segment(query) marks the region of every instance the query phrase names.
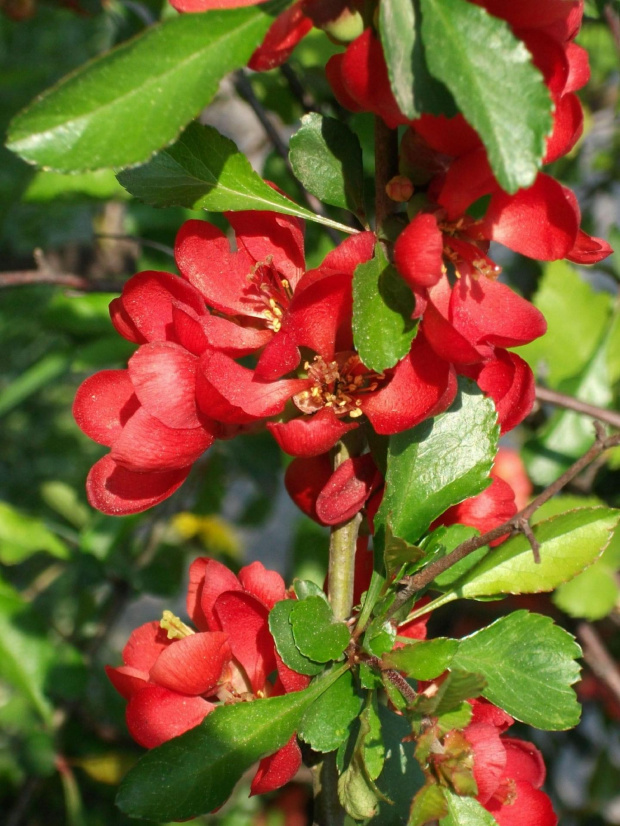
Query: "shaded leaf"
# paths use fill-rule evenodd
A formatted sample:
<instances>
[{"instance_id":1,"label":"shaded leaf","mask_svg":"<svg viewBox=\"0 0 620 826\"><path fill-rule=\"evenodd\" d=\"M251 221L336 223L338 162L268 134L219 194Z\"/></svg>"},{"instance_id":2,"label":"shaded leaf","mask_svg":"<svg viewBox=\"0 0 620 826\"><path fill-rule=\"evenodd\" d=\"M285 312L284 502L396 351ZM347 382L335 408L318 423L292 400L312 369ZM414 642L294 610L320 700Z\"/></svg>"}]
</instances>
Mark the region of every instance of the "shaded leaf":
<instances>
[{"instance_id":1,"label":"shaded leaf","mask_svg":"<svg viewBox=\"0 0 620 826\"><path fill-rule=\"evenodd\" d=\"M302 654L296 646L290 621L290 614L297 603L293 600L284 600L275 604L269 615L269 629L274 639L277 650L284 663L290 668L299 673L314 676L320 673L325 668L324 663L315 662Z\"/></svg>"},{"instance_id":2,"label":"shaded leaf","mask_svg":"<svg viewBox=\"0 0 620 826\"><path fill-rule=\"evenodd\" d=\"M294 640L300 652L306 657L318 662L324 663L339 658L349 643L350 635L348 626L343 622L335 620L331 608L321 596L311 596L303 601L295 603L290 613L289 621L292 627Z\"/></svg>"},{"instance_id":3,"label":"shaded leaf","mask_svg":"<svg viewBox=\"0 0 620 826\"><path fill-rule=\"evenodd\" d=\"M58 558L65 559L69 556L68 548L41 520L21 512L6 502L0 502L0 562L8 565L12 565L20 562L37 552L46 552Z\"/></svg>"},{"instance_id":4,"label":"shaded leaf","mask_svg":"<svg viewBox=\"0 0 620 826\"><path fill-rule=\"evenodd\" d=\"M309 744L315 751L322 752L335 751L347 737L350 724L359 715L363 701L354 684L351 672L347 671L316 700L312 704L305 713L298 731L299 737Z\"/></svg>"},{"instance_id":5,"label":"shaded leaf","mask_svg":"<svg viewBox=\"0 0 620 826\"><path fill-rule=\"evenodd\" d=\"M420 680L431 680L437 677L450 667L454 655L459 647L458 641L446 638L436 638L428 641L416 641L384 655L382 659L384 664L406 674L406 676ZM473 669L463 667L467 670L475 670Z\"/></svg>"}]
</instances>

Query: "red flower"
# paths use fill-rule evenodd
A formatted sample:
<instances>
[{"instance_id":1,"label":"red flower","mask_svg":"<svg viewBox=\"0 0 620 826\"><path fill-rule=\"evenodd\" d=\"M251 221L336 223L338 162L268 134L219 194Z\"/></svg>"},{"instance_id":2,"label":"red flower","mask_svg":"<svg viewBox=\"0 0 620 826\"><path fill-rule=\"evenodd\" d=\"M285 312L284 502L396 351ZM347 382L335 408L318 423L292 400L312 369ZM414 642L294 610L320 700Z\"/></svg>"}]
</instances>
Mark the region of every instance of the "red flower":
<instances>
[{"instance_id":1,"label":"red flower","mask_svg":"<svg viewBox=\"0 0 620 826\"><path fill-rule=\"evenodd\" d=\"M541 753L530 743L501 735L514 722L509 715L484 700L470 700L473 710L472 722L462 732L473 748L474 763L473 771L478 789L477 799L493 816L500 826L556 826L557 819L549 799L540 789L545 779L545 768Z\"/></svg>"},{"instance_id":2,"label":"red flower","mask_svg":"<svg viewBox=\"0 0 620 826\"><path fill-rule=\"evenodd\" d=\"M218 702L238 702L300 690L308 686L309 678L292 671L279 658L268 627L268 614L275 603L286 598L284 582L277 572L266 570L259 561L240 569L238 577L218 562L208 558L198 558L191 566L186 609L199 632L194 631L166 611L161 623L151 622L133 632L123 652L124 667L105 669L115 688L129 701L126 714L129 731L136 741L147 748L152 748L198 725ZM251 794L263 793L280 787L292 778L301 764L301 754L294 735L284 747L261 761L251 787ZM273 672L278 672L274 683L269 678Z\"/></svg>"}]
</instances>

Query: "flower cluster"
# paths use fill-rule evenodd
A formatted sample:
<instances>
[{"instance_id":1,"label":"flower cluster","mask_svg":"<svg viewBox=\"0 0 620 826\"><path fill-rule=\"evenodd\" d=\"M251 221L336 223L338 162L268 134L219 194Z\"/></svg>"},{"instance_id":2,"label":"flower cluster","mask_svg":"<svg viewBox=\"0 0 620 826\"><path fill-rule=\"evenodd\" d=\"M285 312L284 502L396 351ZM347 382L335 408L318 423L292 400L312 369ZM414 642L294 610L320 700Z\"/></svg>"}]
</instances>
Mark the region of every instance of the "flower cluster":
<instances>
[{"instance_id":1,"label":"flower cluster","mask_svg":"<svg viewBox=\"0 0 620 826\"><path fill-rule=\"evenodd\" d=\"M197 631L166 610L161 621L144 624L133 632L123 650L123 667L106 667L107 674L117 691L127 700L126 719L130 735L143 747L152 748L195 727L220 703L236 703L300 690L308 686L309 678L293 671L283 663L276 650L267 622L269 612L275 603L287 597L281 576L256 562L242 568L237 577L222 564L210 558L198 558L191 566L187 602L187 611ZM301 753L294 735L284 747L261 761L251 785L251 794L260 794L278 788L290 781L301 765ZM270 681L272 673L278 674L274 682Z\"/></svg>"}]
</instances>

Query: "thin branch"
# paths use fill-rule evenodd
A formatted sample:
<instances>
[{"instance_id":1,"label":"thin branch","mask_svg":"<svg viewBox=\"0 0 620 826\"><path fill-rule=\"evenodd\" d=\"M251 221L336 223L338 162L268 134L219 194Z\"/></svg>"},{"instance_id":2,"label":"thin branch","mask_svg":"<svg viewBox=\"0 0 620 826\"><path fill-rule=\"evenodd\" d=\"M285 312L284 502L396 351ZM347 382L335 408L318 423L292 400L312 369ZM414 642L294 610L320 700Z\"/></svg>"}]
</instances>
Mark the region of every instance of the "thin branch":
<instances>
[{"instance_id":1,"label":"thin branch","mask_svg":"<svg viewBox=\"0 0 620 826\"><path fill-rule=\"evenodd\" d=\"M608 25L613 38L616 49L620 54L620 17L614 9L613 4L610 2L605 5L604 12L604 16Z\"/></svg>"},{"instance_id":2,"label":"thin branch","mask_svg":"<svg viewBox=\"0 0 620 826\"><path fill-rule=\"evenodd\" d=\"M620 670L606 648L595 628L589 622L580 622L576 629L576 634L583 647L584 659L594 673L613 694L616 700L620 703Z\"/></svg>"},{"instance_id":3,"label":"thin branch","mask_svg":"<svg viewBox=\"0 0 620 826\"><path fill-rule=\"evenodd\" d=\"M394 210L396 206L396 202L389 198L386 191L386 185L398 172L398 132L389 128L378 115L375 119L375 201L375 226L378 234L385 220Z\"/></svg>"},{"instance_id":4,"label":"thin branch","mask_svg":"<svg viewBox=\"0 0 620 826\"><path fill-rule=\"evenodd\" d=\"M287 82L291 92L300 104L306 113L314 112L321 113L322 109L302 84L293 68L288 63L284 63L280 68L280 72Z\"/></svg>"},{"instance_id":5,"label":"thin branch","mask_svg":"<svg viewBox=\"0 0 620 826\"><path fill-rule=\"evenodd\" d=\"M68 273L57 273L39 270L23 270L21 271L12 271L0 273L0 288L38 284L48 284L65 287L85 292L118 292L122 287L122 283L96 280L92 281L79 275Z\"/></svg>"},{"instance_id":6,"label":"thin branch","mask_svg":"<svg viewBox=\"0 0 620 826\"><path fill-rule=\"evenodd\" d=\"M94 233L94 237L98 239L124 241L124 242L133 243L142 247L148 247L162 252L174 258L174 249L168 245L141 237L123 234L111 233L104 233Z\"/></svg>"},{"instance_id":7,"label":"thin branch","mask_svg":"<svg viewBox=\"0 0 620 826\"><path fill-rule=\"evenodd\" d=\"M237 93L250 105L267 136L280 156L284 161L288 170L298 187L309 208L318 215L329 217L321 202L304 188L295 176L291 167L288 155L288 146L270 119L265 109L254 93L252 87L244 70L238 70L234 76L234 83ZM331 227L324 227L327 233L336 246L342 241L338 232Z\"/></svg>"},{"instance_id":8,"label":"thin branch","mask_svg":"<svg viewBox=\"0 0 620 826\"><path fill-rule=\"evenodd\" d=\"M419 591L426 587L440 574L473 552L512 531L523 531L523 522L527 523L536 510L561 490L602 453L611 448L620 445L620 433L606 438L601 425L595 422L596 438L594 445L553 483L537 496L532 502L510 519L482 535L473 537L455 548L452 552L430 564L413 576L404 578L401 582L405 586L396 596L386 618L394 615L400 607ZM536 547L532 546L535 554Z\"/></svg>"},{"instance_id":9,"label":"thin branch","mask_svg":"<svg viewBox=\"0 0 620 826\"><path fill-rule=\"evenodd\" d=\"M386 669L382 671L382 675L389 680L405 699L410 706L417 698L417 694L402 675L397 671L393 669Z\"/></svg>"},{"instance_id":10,"label":"thin branch","mask_svg":"<svg viewBox=\"0 0 620 826\"><path fill-rule=\"evenodd\" d=\"M620 429L620 413L583 402L571 396L546 388L536 385L536 396L539 401L545 402L577 412L581 413Z\"/></svg>"}]
</instances>

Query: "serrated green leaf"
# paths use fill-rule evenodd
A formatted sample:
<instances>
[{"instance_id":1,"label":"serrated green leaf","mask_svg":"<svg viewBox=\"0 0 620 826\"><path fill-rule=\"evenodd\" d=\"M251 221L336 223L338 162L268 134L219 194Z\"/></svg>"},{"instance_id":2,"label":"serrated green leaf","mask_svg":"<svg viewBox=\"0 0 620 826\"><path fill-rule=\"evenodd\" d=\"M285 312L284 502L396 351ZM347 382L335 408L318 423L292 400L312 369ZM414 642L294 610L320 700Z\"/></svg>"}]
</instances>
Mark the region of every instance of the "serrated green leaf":
<instances>
[{"instance_id":1,"label":"serrated green leaf","mask_svg":"<svg viewBox=\"0 0 620 826\"><path fill-rule=\"evenodd\" d=\"M309 113L302 118L300 128L291 138L289 144L289 158L294 173L308 191L324 202L350 211L359 215L364 215L362 152L358 137L341 121L315 113Z\"/></svg>"},{"instance_id":2,"label":"serrated green leaf","mask_svg":"<svg viewBox=\"0 0 620 826\"><path fill-rule=\"evenodd\" d=\"M347 671L308 708L304 715L298 730L299 737L309 744L315 751L322 752L335 751L346 738L351 722L359 715L363 701L355 686L351 672Z\"/></svg>"},{"instance_id":3,"label":"serrated green leaf","mask_svg":"<svg viewBox=\"0 0 620 826\"><path fill-rule=\"evenodd\" d=\"M190 124L180 137L170 146L160 151L145 164L120 172L117 179L131 194L149 205L159 207L178 206L198 210L202 209L214 212L247 210L274 211L318 222L351 233L352 229L299 206L270 186L253 170L246 156L241 153L233 141L223 136L213 127L194 122Z\"/></svg>"},{"instance_id":4,"label":"serrated green leaf","mask_svg":"<svg viewBox=\"0 0 620 826\"><path fill-rule=\"evenodd\" d=\"M510 194L533 184L545 152L546 140L552 129L551 99L540 72L534 66L530 55L522 41L515 37L506 22L490 15L486 10L464 0L421 0L422 18L422 34L428 66L432 74L447 86L466 119L479 134L486 149L491 167L500 186Z\"/></svg>"},{"instance_id":5,"label":"serrated green leaf","mask_svg":"<svg viewBox=\"0 0 620 826\"><path fill-rule=\"evenodd\" d=\"M356 267L353 280L353 330L355 346L363 362L368 368L379 372L392 367L409 352L418 324L410 318L414 308L413 294L394 268L388 263L381 245L376 245L373 259Z\"/></svg>"},{"instance_id":6,"label":"serrated green leaf","mask_svg":"<svg viewBox=\"0 0 620 826\"><path fill-rule=\"evenodd\" d=\"M178 16L149 27L142 33L83 66L39 97L12 121L7 146L30 163L59 172L85 171L103 168L127 166L145 161L152 153L175 139L179 132L212 99L222 76L245 64L284 4L277 1L272 4Z\"/></svg>"},{"instance_id":7,"label":"serrated green leaf","mask_svg":"<svg viewBox=\"0 0 620 826\"><path fill-rule=\"evenodd\" d=\"M394 626L390 621L386 621L381 617L376 617L369 625L365 633L363 644L366 651L375 656L380 657L386 652L392 650L396 635L396 630Z\"/></svg>"},{"instance_id":8,"label":"serrated green leaf","mask_svg":"<svg viewBox=\"0 0 620 826\"><path fill-rule=\"evenodd\" d=\"M345 665L314 681L307 689L282 696L218 707L206 717L200 725L148 752L126 776L117 795L117 805L126 815L161 821L189 819L219 807L228 797L238 779L256 761L284 746L297 729L305 710L344 672Z\"/></svg>"},{"instance_id":9,"label":"serrated green leaf","mask_svg":"<svg viewBox=\"0 0 620 826\"><path fill-rule=\"evenodd\" d=\"M7 565L12 565L21 562L37 552L45 552L63 560L69 557L69 551L67 547L41 520L21 512L6 502L0 502L0 562Z\"/></svg>"},{"instance_id":10,"label":"serrated green leaf","mask_svg":"<svg viewBox=\"0 0 620 826\"><path fill-rule=\"evenodd\" d=\"M581 649L569 633L554 624L551 618L521 610L499 619L487 627L461 640L453 661L454 666L469 670L475 670L484 675L487 681L483 696L522 722L546 730L565 730L577 724L581 709L571 685L579 679L580 669L575 660L581 653Z\"/></svg>"},{"instance_id":11,"label":"serrated green leaf","mask_svg":"<svg viewBox=\"0 0 620 826\"><path fill-rule=\"evenodd\" d=\"M436 638L428 641L415 641L403 647L384 655L382 659L385 666L404 672L409 677L420 680L431 680L437 677L449 668L453 657L458 648L458 642L452 639L444 638Z\"/></svg>"},{"instance_id":12,"label":"serrated green leaf","mask_svg":"<svg viewBox=\"0 0 620 826\"><path fill-rule=\"evenodd\" d=\"M497 821L477 800L472 797L460 796L446 788L445 793L446 800L448 807L448 815L440 821L440 826L497 826Z\"/></svg>"},{"instance_id":13,"label":"serrated green leaf","mask_svg":"<svg viewBox=\"0 0 620 826\"><path fill-rule=\"evenodd\" d=\"M539 593L552 590L562 583L567 581L594 562L607 545L620 516L620 511L604 508L585 508L557 516L539 523L533 527L533 533L540 545L540 564L536 563L528 540L522 533L512 537L491 551L454 586L454 595L472 599L499 594Z\"/></svg>"},{"instance_id":14,"label":"serrated green leaf","mask_svg":"<svg viewBox=\"0 0 620 826\"><path fill-rule=\"evenodd\" d=\"M418 696L412 708L417 712L438 716L446 714L456 709L460 709L461 704L464 700L480 696L486 685L485 677L481 673L453 668L440 685L436 693L429 697L422 694Z\"/></svg>"},{"instance_id":15,"label":"serrated green leaf","mask_svg":"<svg viewBox=\"0 0 620 826\"><path fill-rule=\"evenodd\" d=\"M290 613L289 621L292 627L294 640L300 652L306 657L317 662L324 663L338 658L349 644L350 638L350 632L348 626L343 622L335 620L330 606L319 596L310 596L305 600L295 603Z\"/></svg>"},{"instance_id":16,"label":"serrated green leaf","mask_svg":"<svg viewBox=\"0 0 620 826\"><path fill-rule=\"evenodd\" d=\"M385 494L377 518L379 524L390 521L394 534L412 543L418 541L434 519L451 506L484 490L490 482L488 476L496 454L499 431L495 407L471 381L460 379L460 391L453 405L448 411L413 428L390 438Z\"/></svg>"},{"instance_id":17,"label":"serrated green leaf","mask_svg":"<svg viewBox=\"0 0 620 826\"><path fill-rule=\"evenodd\" d=\"M424 112L451 117L457 112L452 96L445 86L430 74L426 62L424 47L420 34L420 14L417 0L382 0L379 9L379 31L387 66L392 91L402 113L410 119L417 118Z\"/></svg>"},{"instance_id":18,"label":"serrated green leaf","mask_svg":"<svg viewBox=\"0 0 620 826\"><path fill-rule=\"evenodd\" d=\"M290 614L297 603L293 600L284 600L275 604L268 617L269 627L278 652L284 663L296 672L310 676L318 675L325 668L324 663L315 662L302 654L296 646L290 621Z\"/></svg>"}]
</instances>

